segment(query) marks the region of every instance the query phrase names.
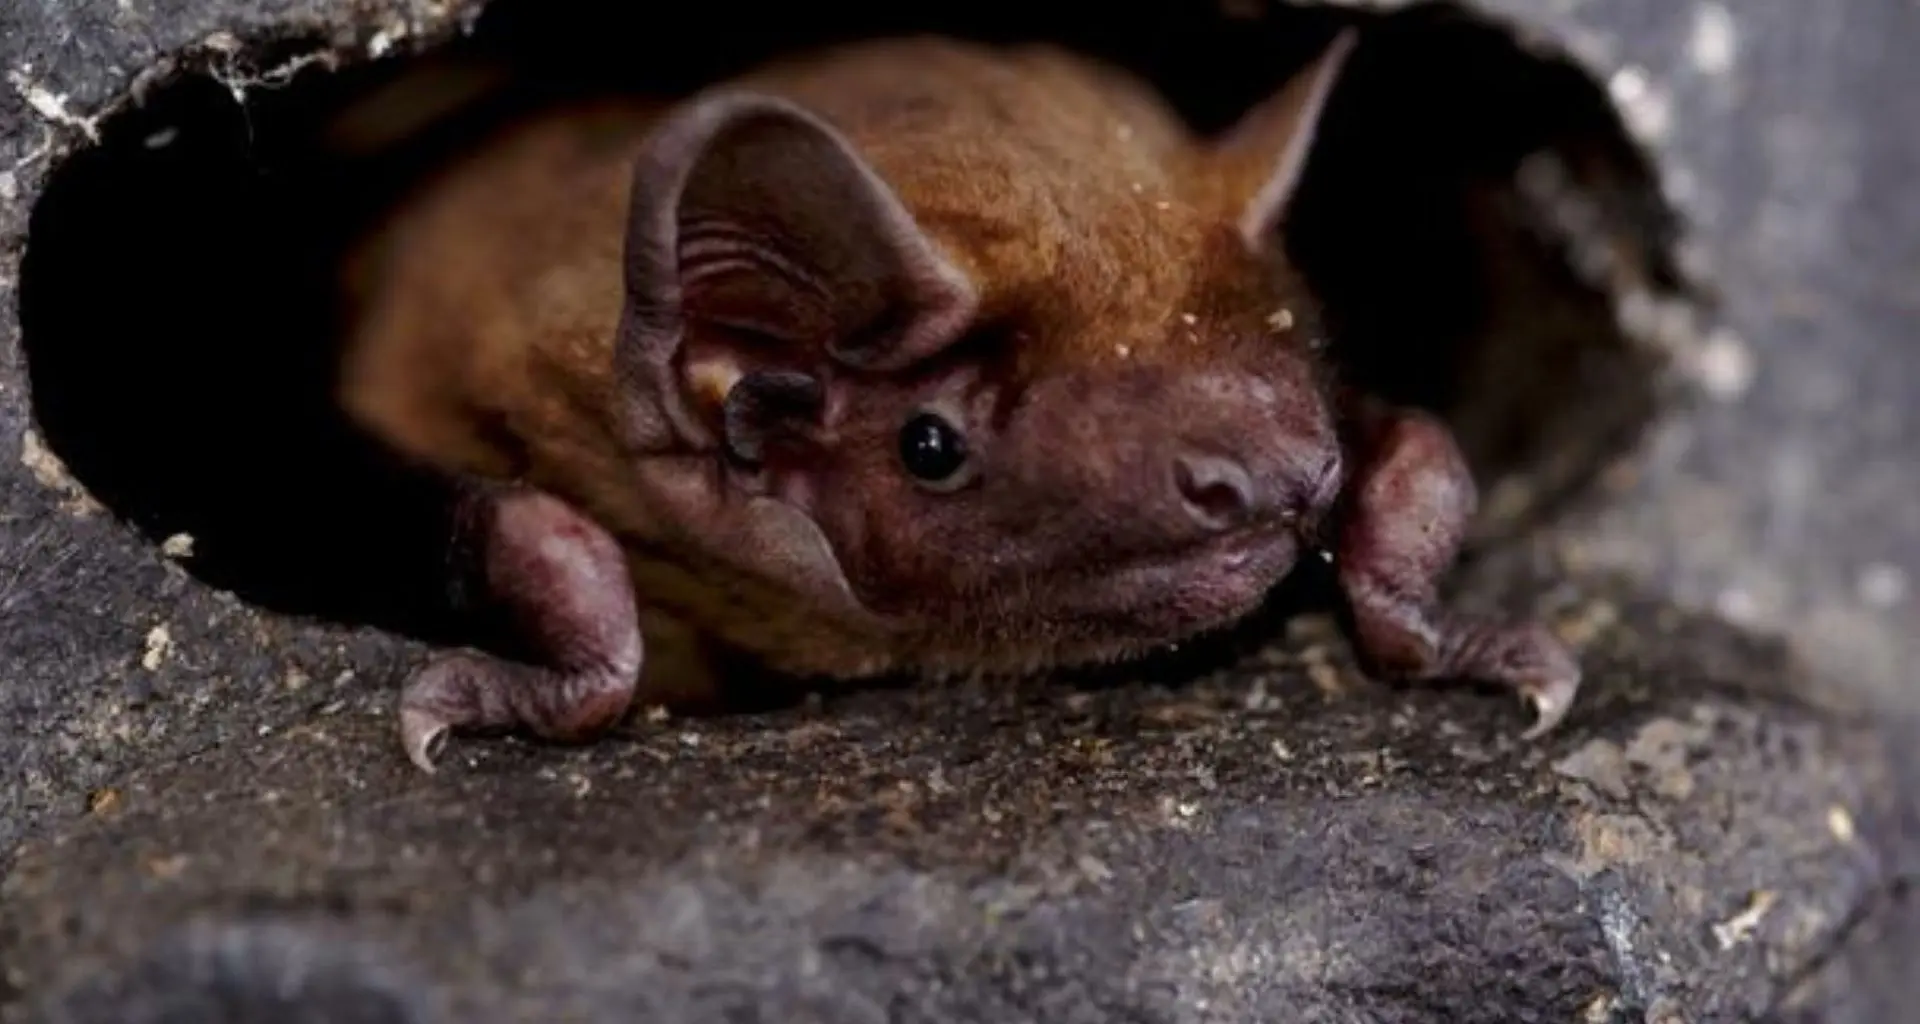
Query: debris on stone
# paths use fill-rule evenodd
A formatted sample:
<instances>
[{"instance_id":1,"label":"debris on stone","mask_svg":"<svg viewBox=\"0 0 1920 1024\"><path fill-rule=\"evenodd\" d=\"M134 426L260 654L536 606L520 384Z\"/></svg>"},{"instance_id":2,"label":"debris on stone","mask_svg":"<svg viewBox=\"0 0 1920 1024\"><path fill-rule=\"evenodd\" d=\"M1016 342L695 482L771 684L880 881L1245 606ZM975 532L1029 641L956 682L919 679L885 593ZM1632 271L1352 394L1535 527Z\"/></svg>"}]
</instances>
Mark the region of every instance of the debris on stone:
<instances>
[{"instance_id":1,"label":"debris on stone","mask_svg":"<svg viewBox=\"0 0 1920 1024\"><path fill-rule=\"evenodd\" d=\"M34 80L32 66L23 66L7 73L9 82L34 112L51 124L78 129L92 142L100 141L97 119L79 116L69 109L68 98L64 93L56 93Z\"/></svg>"},{"instance_id":2,"label":"debris on stone","mask_svg":"<svg viewBox=\"0 0 1920 1024\"><path fill-rule=\"evenodd\" d=\"M156 879L167 880L179 877L184 872L190 861L187 856L179 854L148 858L145 865L147 872Z\"/></svg>"},{"instance_id":3,"label":"debris on stone","mask_svg":"<svg viewBox=\"0 0 1920 1024\"><path fill-rule=\"evenodd\" d=\"M1733 400L1749 390L1755 375L1755 358L1750 348L1730 328L1720 327L1710 332L1700 347L1692 354L1691 367L1693 374L1707 393L1720 400Z\"/></svg>"},{"instance_id":4,"label":"debris on stone","mask_svg":"<svg viewBox=\"0 0 1920 1024\"><path fill-rule=\"evenodd\" d=\"M165 659L174 649L174 643L169 630L164 623L151 628L145 637L145 647L141 660L142 667L151 672L158 671Z\"/></svg>"},{"instance_id":5,"label":"debris on stone","mask_svg":"<svg viewBox=\"0 0 1920 1024\"><path fill-rule=\"evenodd\" d=\"M1617 606L1606 600L1596 600L1586 604L1574 615L1557 623L1555 632L1562 640L1576 649L1589 646L1618 621L1619 615Z\"/></svg>"},{"instance_id":6,"label":"debris on stone","mask_svg":"<svg viewBox=\"0 0 1920 1024\"><path fill-rule=\"evenodd\" d=\"M1105 883L1113 878L1113 872L1107 864L1098 858L1090 854L1082 854L1076 860L1076 864L1083 876L1097 885Z\"/></svg>"},{"instance_id":7,"label":"debris on stone","mask_svg":"<svg viewBox=\"0 0 1920 1024\"><path fill-rule=\"evenodd\" d=\"M1849 811L1844 806L1836 805L1829 809L1827 817L1828 831L1836 840L1844 844L1850 844L1854 842L1856 834L1853 818Z\"/></svg>"},{"instance_id":8,"label":"debris on stone","mask_svg":"<svg viewBox=\"0 0 1920 1024\"><path fill-rule=\"evenodd\" d=\"M1659 855L1669 844L1644 817L1636 814L1591 814L1580 816L1576 823L1576 833L1580 841L1580 850L1571 865L1579 877L1591 877L1605 871L1642 864Z\"/></svg>"},{"instance_id":9,"label":"debris on stone","mask_svg":"<svg viewBox=\"0 0 1920 1024\"><path fill-rule=\"evenodd\" d=\"M1635 66L1627 66L1614 73L1608 81L1609 94L1621 111L1630 130L1643 141L1658 141L1667 134L1671 121L1671 98L1665 90L1656 84L1645 69Z\"/></svg>"},{"instance_id":10,"label":"debris on stone","mask_svg":"<svg viewBox=\"0 0 1920 1024\"><path fill-rule=\"evenodd\" d=\"M1606 739L1592 739L1553 764L1554 771L1563 776L1589 785L1605 796L1615 800L1625 800L1629 795L1625 760L1618 744Z\"/></svg>"},{"instance_id":11,"label":"debris on stone","mask_svg":"<svg viewBox=\"0 0 1920 1024\"><path fill-rule=\"evenodd\" d=\"M1689 768L1694 752L1707 738L1709 730L1699 723L1687 723L1669 717L1651 719L1639 728L1622 752L1625 762L1641 771L1649 789L1666 799L1678 802L1690 798L1697 782Z\"/></svg>"},{"instance_id":12,"label":"debris on stone","mask_svg":"<svg viewBox=\"0 0 1920 1024\"><path fill-rule=\"evenodd\" d=\"M99 512L102 508L70 473L62 460L47 447L35 430L28 428L22 432L22 449L20 461L40 484L65 495L67 499L62 506L63 510L73 515L83 517Z\"/></svg>"},{"instance_id":13,"label":"debris on stone","mask_svg":"<svg viewBox=\"0 0 1920 1024\"><path fill-rule=\"evenodd\" d=\"M1760 890L1753 894L1747 907L1727 921L1713 925L1713 932L1722 950L1728 950L1746 940L1778 898L1778 894L1769 890Z\"/></svg>"}]
</instances>

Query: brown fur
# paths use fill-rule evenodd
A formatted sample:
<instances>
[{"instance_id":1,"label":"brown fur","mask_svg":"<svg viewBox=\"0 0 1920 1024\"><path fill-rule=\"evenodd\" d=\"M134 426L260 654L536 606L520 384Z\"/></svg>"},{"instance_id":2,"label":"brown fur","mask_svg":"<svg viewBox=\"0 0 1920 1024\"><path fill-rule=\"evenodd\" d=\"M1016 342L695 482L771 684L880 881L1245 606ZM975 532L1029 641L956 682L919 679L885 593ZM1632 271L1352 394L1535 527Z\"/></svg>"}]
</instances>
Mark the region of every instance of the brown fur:
<instances>
[{"instance_id":1,"label":"brown fur","mask_svg":"<svg viewBox=\"0 0 1920 1024\"><path fill-rule=\"evenodd\" d=\"M788 60L678 103L623 102L561 112L512 129L424 188L370 243L351 278L362 316L348 347L341 392L348 410L402 452L461 481L457 538L485 596L533 641L534 662L442 651L407 682L398 716L408 756L425 769L449 729L522 726L551 738L589 739L632 702L697 697L729 651L796 674L1020 670L1122 657L1229 623L1254 609L1308 547L1333 559L1361 657L1403 678L1475 677L1505 684L1537 706L1536 736L1567 714L1582 674L1570 651L1539 624L1458 615L1437 597L1476 506L1475 486L1445 424L1333 388L1323 371L1314 305L1275 241L1320 116L1353 39L1349 33L1220 141L1197 140L1146 87L1111 69L1044 47L1002 51L936 39L888 40ZM659 648L670 635L702 649L689 658Z\"/></svg>"},{"instance_id":2,"label":"brown fur","mask_svg":"<svg viewBox=\"0 0 1920 1024\"><path fill-rule=\"evenodd\" d=\"M635 151L671 106L627 100L560 112L515 127L427 186L386 227L355 270L364 315L349 352L342 393L350 410L403 452L444 471L525 482L576 504L626 542L642 604L671 611L783 668L849 675L907 667L1037 666L1078 657L1119 655L1168 636L1080 636L1071 622L1046 623L1038 594L1006 593L1006 616L1032 625L1012 648L986 637L1005 624L945 619L945 635L924 625L883 634L861 615L843 616L722 561L641 499L633 477L648 471L623 438L612 353L624 299L620 272ZM979 291L979 321L1001 324L1018 338L1010 360L991 371L1022 388L1070 373L1169 371L1250 360L1315 407L1323 400L1305 342L1316 330L1311 304L1281 263L1242 244L1233 229L1289 123L1264 125L1267 136L1217 151L1191 134L1147 87L1116 71L1046 47L999 52L950 41L916 38L850 47L765 67L734 84L796 101L839 128ZM1077 440L1063 421L1061 442L1100 445L1098 433ZM1292 329L1276 329L1270 318L1284 308ZM1076 530L1115 526L1089 519Z\"/></svg>"}]
</instances>

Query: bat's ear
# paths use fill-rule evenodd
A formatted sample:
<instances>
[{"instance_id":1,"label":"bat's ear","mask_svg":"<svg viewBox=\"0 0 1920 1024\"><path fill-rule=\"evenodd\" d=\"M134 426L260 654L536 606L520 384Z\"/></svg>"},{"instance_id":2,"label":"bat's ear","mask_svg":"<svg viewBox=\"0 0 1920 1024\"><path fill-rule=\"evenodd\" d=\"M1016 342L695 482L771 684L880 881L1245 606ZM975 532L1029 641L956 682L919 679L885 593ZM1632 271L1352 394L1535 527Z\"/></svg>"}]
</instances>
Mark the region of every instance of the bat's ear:
<instances>
[{"instance_id":1,"label":"bat's ear","mask_svg":"<svg viewBox=\"0 0 1920 1024\"><path fill-rule=\"evenodd\" d=\"M1327 104L1347 65L1351 53L1358 41L1358 30L1350 27L1341 30L1310 64L1287 81L1278 92L1255 107L1224 135L1216 154L1236 200L1243 205L1237 212L1239 232L1251 247L1267 246L1285 218L1317 137Z\"/></svg>"},{"instance_id":2,"label":"bat's ear","mask_svg":"<svg viewBox=\"0 0 1920 1024\"><path fill-rule=\"evenodd\" d=\"M720 93L694 99L662 123L644 145L635 168L626 256L627 303L617 357L624 380L674 409L682 387L730 389L739 375L765 373L816 378L829 362L851 370L886 371L912 365L962 336L978 303L973 285L917 225L906 207L840 133L821 118L788 101L752 93ZM694 353L726 353L727 380L699 381Z\"/></svg>"}]
</instances>

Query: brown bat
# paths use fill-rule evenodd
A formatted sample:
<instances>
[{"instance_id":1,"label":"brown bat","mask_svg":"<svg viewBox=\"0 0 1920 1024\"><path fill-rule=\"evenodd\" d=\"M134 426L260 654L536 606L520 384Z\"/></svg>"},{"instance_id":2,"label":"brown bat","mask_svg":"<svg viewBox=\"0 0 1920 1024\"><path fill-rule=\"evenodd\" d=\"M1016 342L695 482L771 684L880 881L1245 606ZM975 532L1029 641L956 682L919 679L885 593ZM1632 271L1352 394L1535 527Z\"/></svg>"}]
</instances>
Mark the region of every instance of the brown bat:
<instances>
[{"instance_id":1,"label":"brown bat","mask_svg":"<svg viewBox=\"0 0 1920 1024\"><path fill-rule=\"evenodd\" d=\"M1576 660L1540 624L1463 618L1435 597L1478 499L1466 465L1442 422L1345 392L1327 368L1315 301L1283 255L1278 233L1326 104L1357 37L1347 29L1312 64L1218 139L1198 138L1147 85L1117 69L1049 47L1000 48L928 37L852 44L780 61L671 104L625 100L538 117L503 134L406 201L367 248L353 278L359 309L340 392L351 414L400 452L462 483L456 564L531 645L528 661L464 650L441 652L405 683L399 712L406 753L426 770L449 729L520 727L552 740L587 741L617 722L638 698L669 703L710 686L695 665L664 666L663 642L691 634L700 650L737 652L781 673L854 678L896 673L1023 672L1126 658L1236 622L1258 607L1304 552L1334 560L1365 662L1402 679L1465 677L1509 685L1536 705L1535 737L1564 717L1581 680Z\"/></svg>"}]
</instances>

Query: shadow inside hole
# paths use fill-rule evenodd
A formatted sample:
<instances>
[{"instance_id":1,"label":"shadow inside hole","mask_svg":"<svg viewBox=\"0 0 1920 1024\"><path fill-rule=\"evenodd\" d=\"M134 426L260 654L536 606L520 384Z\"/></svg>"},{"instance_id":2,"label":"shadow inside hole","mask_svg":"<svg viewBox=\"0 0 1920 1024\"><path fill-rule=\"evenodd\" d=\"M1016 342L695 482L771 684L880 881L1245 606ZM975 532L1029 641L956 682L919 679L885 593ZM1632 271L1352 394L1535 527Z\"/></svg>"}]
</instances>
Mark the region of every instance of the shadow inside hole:
<instances>
[{"instance_id":1,"label":"shadow inside hole","mask_svg":"<svg viewBox=\"0 0 1920 1024\"><path fill-rule=\"evenodd\" d=\"M36 207L22 273L21 315L37 419L51 447L97 498L155 539L184 532L196 542L188 567L203 579L266 607L385 622L435 637L445 630L430 599L442 499L435 484L387 461L330 408L328 340L336 328L327 278L343 195L276 162L282 124L261 108L241 110L221 85L198 78L181 81L107 127L102 144L63 163Z\"/></svg>"},{"instance_id":2,"label":"shadow inside hole","mask_svg":"<svg viewBox=\"0 0 1920 1024\"><path fill-rule=\"evenodd\" d=\"M189 571L262 607L452 640L467 628L444 604L445 489L391 461L340 416L330 391L340 321L333 288L342 246L409 181L492 124L545 103L613 88L679 93L786 49L864 35L931 30L991 40L1046 39L1089 51L1149 75L1203 132L1222 128L1317 54L1341 22L1373 26L1335 103L1290 230L1296 255L1328 299L1346 372L1393 397L1448 413L1485 477L1542 460L1550 438L1574 439L1611 452L1649 413L1650 378L1614 329L1611 310L1499 204L1523 155L1548 145L1600 156L1588 161L1632 197L1652 188L1596 84L1575 70L1525 55L1501 32L1446 5L1421 5L1378 16L1337 9L1278 9L1253 20L1174 0L1089 17L1070 8L982 0L872 9L841 2L774 9L746 20L728 5L698 5L669 32L629 6L497 0L472 36L440 54L504 70L501 87L428 131L370 153L330 149L328 128L341 111L419 64L400 59L338 72L308 70L284 88L253 92L241 107L223 85L185 77L105 125L103 143L64 162L35 209L22 277L22 318L37 418L50 446L98 498L156 540L181 531L196 538ZM1658 230L1621 222L1652 266L1666 241Z\"/></svg>"},{"instance_id":3,"label":"shadow inside hole","mask_svg":"<svg viewBox=\"0 0 1920 1024\"><path fill-rule=\"evenodd\" d=\"M1603 90L1578 66L1521 50L1504 30L1451 5L1420 6L1377 24L1354 55L1346 83L1333 99L1287 226L1289 251L1324 301L1337 361L1348 379L1370 393L1440 413L1449 421L1486 496L1496 483L1519 484L1522 502L1486 510L1476 540L1508 537L1552 511L1590 481L1605 460L1626 450L1659 410L1659 360L1622 334L1608 288L1628 287L1698 298L1673 263L1679 225L1659 194L1654 170L1627 136ZM1530 159L1550 159L1598 216L1595 236L1567 240L1550 222L1555 213L1518 187ZM1576 246L1600 242L1617 262L1599 288L1576 273Z\"/></svg>"}]
</instances>

